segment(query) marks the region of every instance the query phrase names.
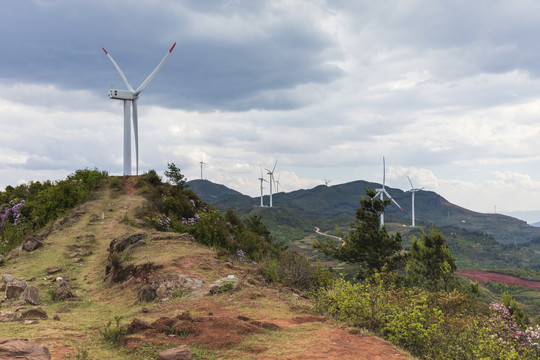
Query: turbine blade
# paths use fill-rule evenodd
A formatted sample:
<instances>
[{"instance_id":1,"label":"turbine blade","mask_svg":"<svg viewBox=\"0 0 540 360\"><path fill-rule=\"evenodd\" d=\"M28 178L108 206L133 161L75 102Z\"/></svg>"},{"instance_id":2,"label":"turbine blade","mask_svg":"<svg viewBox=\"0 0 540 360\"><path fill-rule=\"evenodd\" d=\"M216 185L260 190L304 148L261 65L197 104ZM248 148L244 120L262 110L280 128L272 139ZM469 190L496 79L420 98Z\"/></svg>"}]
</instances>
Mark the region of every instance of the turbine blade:
<instances>
[{"instance_id":1,"label":"turbine blade","mask_svg":"<svg viewBox=\"0 0 540 360\"><path fill-rule=\"evenodd\" d=\"M135 143L136 161L136 175L138 175L139 160L138 147L138 119L137 104L137 100L135 99L136 100L132 100L133 108L133 119L134 139Z\"/></svg>"},{"instance_id":2,"label":"turbine blade","mask_svg":"<svg viewBox=\"0 0 540 360\"><path fill-rule=\"evenodd\" d=\"M119 73L123 80L129 90L133 92L134 91L132 87L128 81L127 78L119 66L108 52L103 48L102 49L108 57L115 67Z\"/></svg>"},{"instance_id":3,"label":"turbine blade","mask_svg":"<svg viewBox=\"0 0 540 360\"><path fill-rule=\"evenodd\" d=\"M262 167L260 164L261 179L263 176Z\"/></svg>"},{"instance_id":4,"label":"turbine blade","mask_svg":"<svg viewBox=\"0 0 540 360\"><path fill-rule=\"evenodd\" d=\"M135 91L135 96L139 95L148 85L163 65L166 60L174 48L176 44L176 41L171 48L166 54L159 64L157 66L152 72L144 81Z\"/></svg>"},{"instance_id":5,"label":"turbine blade","mask_svg":"<svg viewBox=\"0 0 540 360\"><path fill-rule=\"evenodd\" d=\"M401 209L401 206L390 196L386 190L383 190L384 194L396 205Z\"/></svg>"},{"instance_id":6,"label":"turbine blade","mask_svg":"<svg viewBox=\"0 0 540 360\"><path fill-rule=\"evenodd\" d=\"M273 173L277 165L277 159L273 168L272 173Z\"/></svg>"},{"instance_id":7,"label":"turbine blade","mask_svg":"<svg viewBox=\"0 0 540 360\"><path fill-rule=\"evenodd\" d=\"M410 178L409 177L408 175L407 177L411 185L411 188L414 189L414 187Z\"/></svg>"}]
</instances>

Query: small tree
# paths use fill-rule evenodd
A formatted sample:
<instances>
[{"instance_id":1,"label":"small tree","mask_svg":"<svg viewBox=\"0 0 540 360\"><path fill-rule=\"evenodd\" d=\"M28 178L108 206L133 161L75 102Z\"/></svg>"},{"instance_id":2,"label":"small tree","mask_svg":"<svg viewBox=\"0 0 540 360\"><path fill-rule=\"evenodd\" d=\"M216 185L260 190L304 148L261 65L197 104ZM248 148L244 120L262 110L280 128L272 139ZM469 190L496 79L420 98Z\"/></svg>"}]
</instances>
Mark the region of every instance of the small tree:
<instances>
[{"instance_id":1,"label":"small tree","mask_svg":"<svg viewBox=\"0 0 540 360\"><path fill-rule=\"evenodd\" d=\"M451 254L444 237L432 227L429 234L423 233L420 239L413 236L411 240L411 247L408 256L406 268L407 277L412 283L421 285L431 290L436 290L443 289L448 292L450 284L456 279L454 273L456 269L455 260Z\"/></svg>"},{"instance_id":2,"label":"small tree","mask_svg":"<svg viewBox=\"0 0 540 360\"><path fill-rule=\"evenodd\" d=\"M403 258L401 253L402 247L402 239L399 232L393 235L388 234L386 228L380 226L380 216L384 211L386 207L390 204L390 200L375 199L376 192L370 188L366 188L366 193L367 197L362 197L360 201L361 206L356 212L356 218L355 223L351 225L348 233L342 237L342 241L338 242L328 239L314 244L315 248L321 251L325 254L346 262L356 263L360 266L356 278L366 278L376 272L380 272L386 264L389 271L397 269Z\"/></svg>"},{"instance_id":3,"label":"small tree","mask_svg":"<svg viewBox=\"0 0 540 360\"><path fill-rule=\"evenodd\" d=\"M181 172L180 168L179 168L173 163L167 163L168 168L169 169L164 171L164 175L174 184L183 190L186 186L186 179L185 181L184 176Z\"/></svg>"}]
</instances>

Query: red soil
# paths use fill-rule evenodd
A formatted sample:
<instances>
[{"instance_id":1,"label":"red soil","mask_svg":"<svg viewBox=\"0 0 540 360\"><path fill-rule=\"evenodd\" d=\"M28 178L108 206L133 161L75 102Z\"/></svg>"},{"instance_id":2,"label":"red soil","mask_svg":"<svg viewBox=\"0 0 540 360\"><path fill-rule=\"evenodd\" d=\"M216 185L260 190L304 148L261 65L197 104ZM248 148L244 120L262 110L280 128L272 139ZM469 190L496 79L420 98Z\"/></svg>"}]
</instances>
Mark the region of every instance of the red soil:
<instances>
[{"instance_id":1,"label":"red soil","mask_svg":"<svg viewBox=\"0 0 540 360\"><path fill-rule=\"evenodd\" d=\"M490 272L482 270L457 270L456 273L467 277L472 280L477 281L480 285L485 285L487 281L501 284L510 285L517 285L536 290L540 290L540 282L534 281L524 280L513 276L495 273Z\"/></svg>"}]
</instances>

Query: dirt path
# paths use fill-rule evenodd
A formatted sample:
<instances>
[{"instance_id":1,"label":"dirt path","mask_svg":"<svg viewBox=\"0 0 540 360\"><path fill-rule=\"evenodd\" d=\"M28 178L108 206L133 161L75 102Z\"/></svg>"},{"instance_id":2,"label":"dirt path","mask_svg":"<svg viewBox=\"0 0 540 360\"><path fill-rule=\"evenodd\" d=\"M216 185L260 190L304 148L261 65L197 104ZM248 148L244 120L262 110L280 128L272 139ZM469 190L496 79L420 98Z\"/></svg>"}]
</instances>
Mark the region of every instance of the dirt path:
<instances>
[{"instance_id":1,"label":"dirt path","mask_svg":"<svg viewBox=\"0 0 540 360\"><path fill-rule=\"evenodd\" d=\"M510 286L517 285L536 290L540 290L540 282L534 281L530 281L518 278L513 276L490 272L482 270L457 270L456 273L467 277L472 280L477 282L482 285L485 285L487 281L508 285Z\"/></svg>"}]
</instances>

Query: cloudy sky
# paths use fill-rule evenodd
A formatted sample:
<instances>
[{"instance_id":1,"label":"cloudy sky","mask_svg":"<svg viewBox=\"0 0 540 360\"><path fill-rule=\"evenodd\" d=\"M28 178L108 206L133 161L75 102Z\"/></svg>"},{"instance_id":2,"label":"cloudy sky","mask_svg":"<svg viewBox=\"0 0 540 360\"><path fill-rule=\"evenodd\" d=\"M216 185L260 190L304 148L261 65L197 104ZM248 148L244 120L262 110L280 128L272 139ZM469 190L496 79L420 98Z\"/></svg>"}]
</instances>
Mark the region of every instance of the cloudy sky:
<instances>
[{"instance_id":1,"label":"cloudy sky","mask_svg":"<svg viewBox=\"0 0 540 360\"><path fill-rule=\"evenodd\" d=\"M260 167L271 167L277 159L276 175L282 192L321 185L323 178L332 180L330 185L357 180L382 181L382 156L386 156L388 186L408 190L408 175L416 186L437 192L452 202L479 212L540 210L540 183L540 3L532 0L502 1L362 0L258 0L127 0L22 0L2 2L0 17L0 188L33 180L60 179L77 169L97 167L114 175L122 173L123 102L107 98L108 90L127 88L101 48L106 47L136 89L176 41L176 47L152 83L143 92L139 101L140 170L165 170L167 162L174 162L190 180L199 178L201 157L206 163L204 177L250 195L258 195Z\"/></svg>"}]
</instances>

